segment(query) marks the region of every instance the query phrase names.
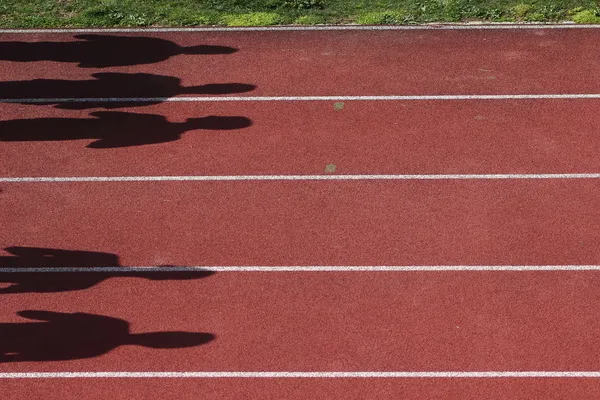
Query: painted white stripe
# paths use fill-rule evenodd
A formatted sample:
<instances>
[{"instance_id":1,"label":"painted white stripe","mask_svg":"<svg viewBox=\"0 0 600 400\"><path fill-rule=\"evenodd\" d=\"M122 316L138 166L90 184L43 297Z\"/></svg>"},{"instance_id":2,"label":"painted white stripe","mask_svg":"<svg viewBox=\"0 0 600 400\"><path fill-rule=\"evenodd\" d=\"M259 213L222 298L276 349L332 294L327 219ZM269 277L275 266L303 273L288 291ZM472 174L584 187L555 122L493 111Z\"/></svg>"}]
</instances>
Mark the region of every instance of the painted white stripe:
<instances>
[{"instance_id":1,"label":"painted white stripe","mask_svg":"<svg viewBox=\"0 0 600 400\"><path fill-rule=\"evenodd\" d=\"M75 378L330 378L457 378L600 378L600 371L448 371L438 372L420 371L416 372L394 371L374 371L364 372L360 371L328 372L251 372L242 371L238 372L204 371L197 372L33 372L11 373L0 373L0 379L24 379Z\"/></svg>"},{"instance_id":2,"label":"painted white stripe","mask_svg":"<svg viewBox=\"0 0 600 400\"><path fill-rule=\"evenodd\" d=\"M6 183L45 182L137 182L160 181L310 181L331 180L335 181L352 180L491 180L514 179L518 180L537 179L600 179L600 173L586 173L562 174L462 174L402 175L245 175L223 176L129 176L67 177L0 177L0 182Z\"/></svg>"},{"instance_id":3,"label":"painted white stripe","mask_svg":"<svg viewBox=\"0 0 600 400\"><path fill-rule=\"evenodd\" d=\"M436 24L414 25L380 26L352 25L294 26L239 27L199 27L177 28L115 28L45 29L0 29L0 34L65 33L139 33L162 32L237 32L260 31L333 31L358 30L362 31L427 30L464 30L525 29L599 29L600 25L575 24L569 21L556 24L533 23L529 24L494 23L481 24L477 23L463 24Z\"/></svg>"},{"instance_id":4,"label":"painted white stripe","mask_svg":"<svg viewBox=\"0 0 600 400\"><path fill-rule=\"evenodd\" d=\"M172 102L248 102L303 101L445 101L468 100L519 100L542 99L600 99L600 93L593 93L583 94L576 93L572 94L507 94L489 95L485 94L479 95L397 95L331 96L214 96L193 97L195 96L173 97L106 98L25 98L21 99L7 98L0 98L0 103L87 103L115 103Z\"/></svg>"},{"instance_id":5,"label":"painted white stripe","mask_svg":"<svg viewBox=\"0 0 600 400\"><path fill-rule=\"evenodd\" d=\"M600 271L600 265L440 265L424 266L416 266L180 266L174 267L146 266L124 267L45 267L23 268L0 268L0 273L77 273L81 272L94 273L108 273L163 272L194 272L199 271L222 272L408 272L479 271L514 271L518 272L533 271Z\"/></svg>"}]
</instances>

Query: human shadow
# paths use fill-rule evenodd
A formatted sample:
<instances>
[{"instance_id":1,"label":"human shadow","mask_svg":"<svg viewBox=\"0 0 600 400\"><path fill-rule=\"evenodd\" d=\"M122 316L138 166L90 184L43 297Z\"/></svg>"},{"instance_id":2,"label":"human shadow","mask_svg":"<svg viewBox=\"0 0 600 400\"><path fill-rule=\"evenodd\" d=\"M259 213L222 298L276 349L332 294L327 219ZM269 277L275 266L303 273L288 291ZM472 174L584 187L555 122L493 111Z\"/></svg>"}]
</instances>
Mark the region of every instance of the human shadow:
<instances>
[{"instance_id":1,"label":"human shadow","mask_svg":"<svg viewBox=\"0 0 600 400\"><path fill-rule=\"evenodd\" d=\"M238 51L236 48L212 45L200 45L184 47L165 39L141 36L124 36L112 35L85 34L73 36L78 41L58 42L0 42L0 60L22 62L49 61L78 63L79 67L86 68L100 68L120 66L128 66L161 62L173 56L185 54L194 55L204 55L231 54Z\"/></svg>"},{"instance_id":2,"label":"human shadow","mask_svg":"<svg viewBox=\"0 0 600 400\"><path fill-rule=\"evenodd\" d=\"M0 362L41 362L83 359L101 356L120 346L127 345L136 345L153 348L179 348L199 346L212 340L216 337L210 333L198 332L175 332L177 331L130 334L129 323L124 320L108 316L83 313L65 313L35 310L26 310L16 313L20 316L37 322L13 323L0 323Z\"/></svg>"},{"instance_id":3,"label":"human shadow","mask_svg":"<svg viewBox=\"0 0 600 400\"><path fill-rule=\"evenodd\" d=\"M202 95L206 94L217 95L247 92L256 89L254 85L239 83L216 83L194 86L182 86L179 78L169 76L141 73L128 74L124 73L92 73L93 80L67 80L37 79L25 81L14 81L0 82L0 94L5 99L19 103L18 99L35 99L36 104L57 104L57 108L67 109L108 108L119 108L124 106L123 102L116 101L104 102L57 102L50 99L65 98L69 99L86 98L136 99L145 98L145 100L133 102L128 99L126 106L133 106L158 104L173 96L184 94ZM49 99L47 103L42 100Z\"/></svg>"},{"instance_id":4,"label":"human shadow","mask_svg":"<svg viewBox=\"0 0 600 400\"><path fill-rule=\"evenodd\" d=\"M82 290L90 288L108 279L129 277L134 278L140 278L157 281L168 280L186 280L199 279L212 275L212 271L180 269L172 266L165 266L130 269L121 267L117 255L110 253L27 247L9 247L4 249L11 256L0 256L0 276L0 294L33 293L50 293ZM47 270L42 273L41 269Z\"/></svg>"},{"instance_id":5,"label":"human shadow","mask_svg":"<svg viewBox=\"0 0 600 400\"><path fill-rule=\"evenodd\" d=\"M41 118L0 121L0 142L43 141L58 141L92 139L96 139L85 147L96 149L103 149L145 145L169 142L179 140L183 133L194 130L229 130L246 128L253 123L250 119L240 116L210 116L194 118L189 118L184 122L169 122L165 116L152 114L142 114L112 111L98 111L89 114L95 118Z\"/></svg>"}]
</instances>

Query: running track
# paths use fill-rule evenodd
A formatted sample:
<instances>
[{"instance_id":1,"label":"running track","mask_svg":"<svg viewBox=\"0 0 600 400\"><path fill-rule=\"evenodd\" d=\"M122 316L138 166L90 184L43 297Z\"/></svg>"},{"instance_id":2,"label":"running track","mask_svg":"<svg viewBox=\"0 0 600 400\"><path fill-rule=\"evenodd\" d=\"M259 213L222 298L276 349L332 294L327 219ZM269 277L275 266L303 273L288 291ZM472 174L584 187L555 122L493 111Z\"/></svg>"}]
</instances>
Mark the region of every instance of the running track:
<instances>
[{"instance_id":1,"label":"running track","mask_svg":"<svg viewBox=\"0 0 600 400\"><path fill-rule=\"evenodd\" d=\"M3 399L119 398L237 399L556 398L597 399L600 395L600 278L600 138L600 77L599 28L505 28L493 29L201 30L194 32L146 32L76 33L0 32L0 250L0 384ZM129 345L148 332L188 332L177 339L163 337L155 348ZM201 54L176 54L174 49L202 45Z\"/></svg>"}]
</instances>

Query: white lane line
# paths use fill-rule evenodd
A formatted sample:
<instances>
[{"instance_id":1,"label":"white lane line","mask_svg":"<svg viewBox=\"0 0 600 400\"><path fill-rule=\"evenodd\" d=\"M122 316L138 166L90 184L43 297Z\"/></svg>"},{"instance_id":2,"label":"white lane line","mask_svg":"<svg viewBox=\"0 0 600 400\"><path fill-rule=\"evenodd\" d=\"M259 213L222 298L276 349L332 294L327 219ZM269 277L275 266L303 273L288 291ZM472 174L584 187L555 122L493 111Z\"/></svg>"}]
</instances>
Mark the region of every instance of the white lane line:
<instances>
[{"instance_id":1,"label":"white lane line","mask_svg":"<svg viewBox=\"0 0 600 400\"><path fill-rule=\"evenodd\" d=\"M444 101L469 100L518 100L541 99L600 99L600 93L574 93L570 94L491 94L469 95L368 95L346 96L342 95L330 96L212 96L153 97L125 98L31 98L0 98L0 103L77 103L111 103L115 102L122 103L165 102L248 102L283 101L431 101L435 100Z\"/></svg>"},{"instance_id":2,"label":"white lane line","mask_svg":"<svg viewBox=\"0 0 600 400\"><path fill-rule=\"evenodd\" d=\"M243 175L221 176L107 176L85 177L0 177L0 183L53 182L137 182L160 181L312 181L331 180L336 181L355 180L501 180L505 179L522 180L549 179L600 179L600 173L564 173L560 174L438 174L426 175L422 174L408 175Z\"/></svg>"},{"instance_id":3,"label":"white lane line","mask_svg":"<svg viewBox=\"0 0 600 400\"><path fill-rule=\"evenodd\" d=\"M394 371L347 371L339 372L335 371L327 372L278 372L223 371L201 371L197 372L33 372L11 373L0 373L0 379L22 379L79 378L330 378L457 378L600 378L600 371L446 371L440 372L420 371L416 372Z\"/></svg>"},{"instance_id":4,"label":"white lane line","mask_svg":"<svg viewBox=\"0 0 600 400\"><path fill-rule=\"evenodd\" d=\"M140 33L163 32L237 32L260 31L337 31L354 30L365 31L442 30L465 30L526 29L599 29L600 25L596 24L576 24L567 22L556 24L505 24L501 23L493 24L439 24L417 25L377 26L353 25L296 26L241 27L200 27L178 28L115 28L51 29L0 29L0 34L63 33Z\"/></svg>"},{"instance_id":5,"label":"white lane line","mask_svg":"<svg viewBox=\"0 0 600 400\"><path fill-rule=\"evenodd\" d=\"M518 272L535 271L600 271L600 265L441 265L423 266L416 266L186 266L168 267L152 266L146 267L142 266L130 267L44 267L22 268L0 268L0 273L77 273L81 272L92 273L125 273L148 272L249 272L415 272L468 271L514 271Z\"/></svg>"}]
</instances>

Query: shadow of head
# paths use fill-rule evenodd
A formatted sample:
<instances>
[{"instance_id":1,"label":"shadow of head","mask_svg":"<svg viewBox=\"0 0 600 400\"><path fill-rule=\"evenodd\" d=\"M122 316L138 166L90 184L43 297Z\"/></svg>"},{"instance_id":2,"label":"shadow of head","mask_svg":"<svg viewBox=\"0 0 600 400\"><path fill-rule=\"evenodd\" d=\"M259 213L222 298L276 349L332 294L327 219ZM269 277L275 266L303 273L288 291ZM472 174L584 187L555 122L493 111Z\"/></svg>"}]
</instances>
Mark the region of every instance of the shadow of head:
<instances>
[{"instance_id":1,"label":"shadow of head","mask_svg":"<svg viewBox=\"0 0 600 400\"><path fill-rule=\"evenodd\" d=\"M231 130L245 128L252 125L252 120L246 117L238 116L206 116L208 117L191 118L187 119L185 123L187 130L203 129L210 130Z\"/></svg>"},{"instance_id":2,"label":"shadow of head","mask_svg":"<svg viewBox=\"0 0 600 400\"><path fill-rule=\"evenodd\" d=\"M181 348L198 346L209 342L215 339L214 335L207 333L179 332L174 331L172 332L158 332L135 334L131 334L131 340L129 344L158 349Z\"/></svg>"},{"instance_id":3,"label":"shadow of head","mask_svg":"<svg viewBox=\"0 0 600 400\"><path fill-rule=\"evenodd\" d=\"M190 94L230 94L248 92L253 90L257 87L251 84L235 83L217 83L213 84L207 84L199 86L183 87L179 92Z\"/></svg>"},{"instance_id":4,"label":"shadow of head","mask_svg":"<svg viewBox=\"0 0 600 400\"><path fill-rule=\"evenodd\" d=\"M167 266L161 266L159 270L144 272L138 272L130 274L133 277L140 277L155 281L170 280L190 280L208 277L216 273L214 271L198 269L192 270L177 270L177 267ZM173 268L173 271L170 271L169 268Z\"/></svg>"},{"instance_id":5,"label":"shadow of head","mask_svg":"<svg viewBox=\"0 0 600 400\"><path fill-rule=\"evenodd\" d=\"M234 53L238 51L238 49L226 46L210 45L199 45L195 46L182 47L182 54L197 55L209 55L226 54L230 54Z\"/></svg>"}]
</instances>

